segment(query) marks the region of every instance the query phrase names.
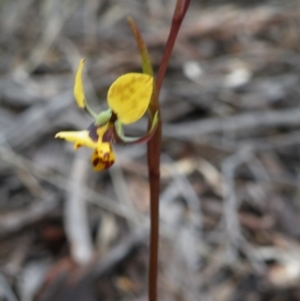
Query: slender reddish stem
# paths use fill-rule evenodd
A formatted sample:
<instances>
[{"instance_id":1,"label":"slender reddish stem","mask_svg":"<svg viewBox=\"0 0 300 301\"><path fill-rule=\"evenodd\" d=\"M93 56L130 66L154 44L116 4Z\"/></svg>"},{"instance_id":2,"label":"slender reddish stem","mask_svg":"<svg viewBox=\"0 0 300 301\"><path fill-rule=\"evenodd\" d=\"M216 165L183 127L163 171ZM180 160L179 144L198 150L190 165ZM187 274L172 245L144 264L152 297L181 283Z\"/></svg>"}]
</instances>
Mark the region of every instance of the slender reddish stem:
<instances>
[{"instance_id":1,"label":"slender reddish stem","mask_svg":"<svg viewBox=\"0 0 300 301\"><path fill-rule=\"evenodd\" d=\"M159 203L160 181L160 160L162 137L162 127L161 118L159 118L157 129L152 139L148 143L148 163L150 187L150 216L151 220L150 237L149 272L148 287L149 301L157 301L157 286L158 264L159 231ZM159 101L158 103L159 94L166 71L170 56L179 30L190 2L190 0L177 0L175 11L173 17L172 24L168 39L165 48L156 80L156 91L155 91L151 101L150 108L153 114L158 111L159 113Z\"/></svg>"},{"instance_id":2,"label":"slender reddish stem","mask_svg":"<svg viewBox=\"0 0 300 301\"><path fill-rule=\"evenodd\" d=\"M159 94L162 84L166 71L169 60L170 57L180 28L186 12L189 6L190 2L190 0L178 0L176 6L173 17L172 22L171 28L164 52L159 69L157 76L156 81L157 94L160 95Z\"/></svg>"},{"instance_id":3,"label":"slender reddish stem","mask_svg":"<svg viewBox=\"0 0 300 301\"><path fill-rule=\"evenodd\" d=\"M148 287L148 291L149 301L157 301L157 286L158 264L159 235L159 203L160 181L160 155L161 151L162 129L162 125L160 117L155 134L149 142L147 146L148 162L148 168L150 187L150 243L149 266ZM154 104L153 109L159 110L158 103L157 104L157 108Z\"/></svg>"}]
</instances>

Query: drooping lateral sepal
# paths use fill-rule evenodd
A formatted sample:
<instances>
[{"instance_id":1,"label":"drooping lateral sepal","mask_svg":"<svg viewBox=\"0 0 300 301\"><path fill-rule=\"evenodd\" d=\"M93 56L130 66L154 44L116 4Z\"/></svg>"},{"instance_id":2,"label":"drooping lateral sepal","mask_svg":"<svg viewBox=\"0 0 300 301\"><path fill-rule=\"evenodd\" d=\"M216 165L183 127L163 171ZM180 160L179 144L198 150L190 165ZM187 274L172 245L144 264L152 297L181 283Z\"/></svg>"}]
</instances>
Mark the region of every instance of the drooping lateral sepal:
<instances>
[{"instance_id":1,"label":"drooping lateral sepal","mask_svg":"<svg viewBox=\"0 0 300 301\"><path fill-rule=\"evenodd\" d=\"M151 126L147 133L143 136L139 137L128 137L124 135L122 126L121 122L117 121L115 122L115 126L114 128L115 132L116 140L120 141L124 143L130 144L134 144L146 142L150 140L154 134L158 124L158 113L157 111L152 119L150 116L151 122Z\"/></svg>"}]
</instances>

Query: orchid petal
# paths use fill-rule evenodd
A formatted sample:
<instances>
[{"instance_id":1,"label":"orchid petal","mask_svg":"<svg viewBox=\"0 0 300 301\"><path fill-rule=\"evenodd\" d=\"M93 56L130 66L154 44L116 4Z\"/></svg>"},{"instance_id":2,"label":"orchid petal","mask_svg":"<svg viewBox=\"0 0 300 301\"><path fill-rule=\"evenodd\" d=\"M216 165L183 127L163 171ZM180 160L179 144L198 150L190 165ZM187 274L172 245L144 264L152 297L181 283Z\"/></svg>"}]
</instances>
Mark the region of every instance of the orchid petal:
<instances>
[{"instance_id":1,"label":"orchid petal","mask_svg":"<svg viewBox=\"0 0 300 301\"><path fill-rule=\"evenodd\" d=\"M110 143L99 143L97 148L92 155L91 160L93 167L94 171L101 171L107 169L113 165L115 161L115 156Z\"/></svg>"},{"instance_id":2,"label":"orchid petal","mask_svg":"<svg viewBox=\"0 0 300 301\"><path fill-rule=\"evenodd\" d=\"M97 117L97 115L91 108L88 104L85 97L83 81L82 76L84 64L84 59L81 59L75 78L74 91L73 90L74 97L79 108L85 109L95 120Z\"/></svg>"},{"instance_id":3,"label":"orchid petal","mask_svg":"<svg viewBox=\"0 0 300 301\"><path fill-rule=\"evenodd\" d=\"M76 149L80 147L81 146L85 146L89 148L93 148L93 149L97 147L97 142L93 141L90 137L89 135L89 131L85 130L83 131L72 131L60 132L55 135L55 138L59 138L64 139L69 142L73 142L75 143L74 148Z\"/></svg>"},{"instance_id":4,"label":"orchid petal","mask_svg":"<svg viewBox=\"0 0 300 301\"><path fill-rule=\"evenodd\" d=\"M81 107L82 109L86 107L86 98L84 92L84 88L83 84L82 75L84 64L84 59L81 59L75 78L74 91L74 95L76 102L80 109Z\"/></svg>"}]
</instances>

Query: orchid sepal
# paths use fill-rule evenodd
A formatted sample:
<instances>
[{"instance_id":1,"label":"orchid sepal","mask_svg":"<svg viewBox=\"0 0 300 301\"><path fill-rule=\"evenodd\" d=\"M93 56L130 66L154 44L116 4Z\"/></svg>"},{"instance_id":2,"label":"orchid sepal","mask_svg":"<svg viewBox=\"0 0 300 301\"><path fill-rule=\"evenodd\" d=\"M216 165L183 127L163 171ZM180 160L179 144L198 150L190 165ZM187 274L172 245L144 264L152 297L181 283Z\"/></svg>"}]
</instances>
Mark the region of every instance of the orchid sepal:
<instances>
[{"instance_id":1,"label":"orchid sepal","mask_svg":"<svg viewBox=\"0 0 300 301\"><path fill-rule=\"evenodd\" d=\"M115 128L114 126L115 132L115 138L120 141L124 143L131 144L136 144L146 142L150 140L155 132L156 129L158 124L158 112L156 112L152 120L151 121L151 127L146 134L140 137L128 137L124 135L121 122L117 120L115 123Z\"/></svg>"},{"instance_id":2,"label":"orchid sepal","mask_svg":"<svg viewBox=\"0 0 300 301\"><path fill-rule=\"evenodd\" d=\"M119 76L111 85L108 91L107 96L107 101L108 105L112 111L116 114L117 118L124 124L128 124L133 123L140 119L148 109L151 98L153 91L153 84L154 80L153 76L147 74L141 73L126 73L126 74Z\"/></svg>"}]
</instances>

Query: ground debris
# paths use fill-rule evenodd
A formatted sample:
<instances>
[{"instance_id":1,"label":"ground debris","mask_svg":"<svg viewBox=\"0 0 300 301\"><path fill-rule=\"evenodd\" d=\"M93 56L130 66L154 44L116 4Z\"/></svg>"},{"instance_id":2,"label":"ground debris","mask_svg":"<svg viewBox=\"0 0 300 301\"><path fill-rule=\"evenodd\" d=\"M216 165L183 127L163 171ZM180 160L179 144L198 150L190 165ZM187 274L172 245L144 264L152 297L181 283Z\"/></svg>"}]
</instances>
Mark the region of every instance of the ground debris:
<instances>
[{"instance_id":1,"label":"ground debris","mask_svg":"<svg viewBox=\"0 0 300 301\"><path fill-rule=\"evenodd\" d=\"M216 1L193 1L179 36L162 89L161 98L163 125L163 148L161 160L161 222L159 300L198 301L300 301L300 223L299 182L300 160L300 76L300 6L299 1ZM85 91L90 104L97 111L105 109L107 88L115 78L125 72L140 72L141 66L137 49L125 19L130 14L142 30L156 71L159 65L170 24L174 1L150 0L103 1L13 0L0 4L0 251L0 300L17 301L48 301L147 300L147 289L149 189L144 145L116 147L118 159L112 170L95 174L89 164L90 150L78 150L76 154L71 146L53 137L60 130L86 129L92 121L77 108L72 95L74 73L82 56L86 62ZM143 120L125 129L130 134L141 134L147 123Z\"/></svg>"}]
</instances>

